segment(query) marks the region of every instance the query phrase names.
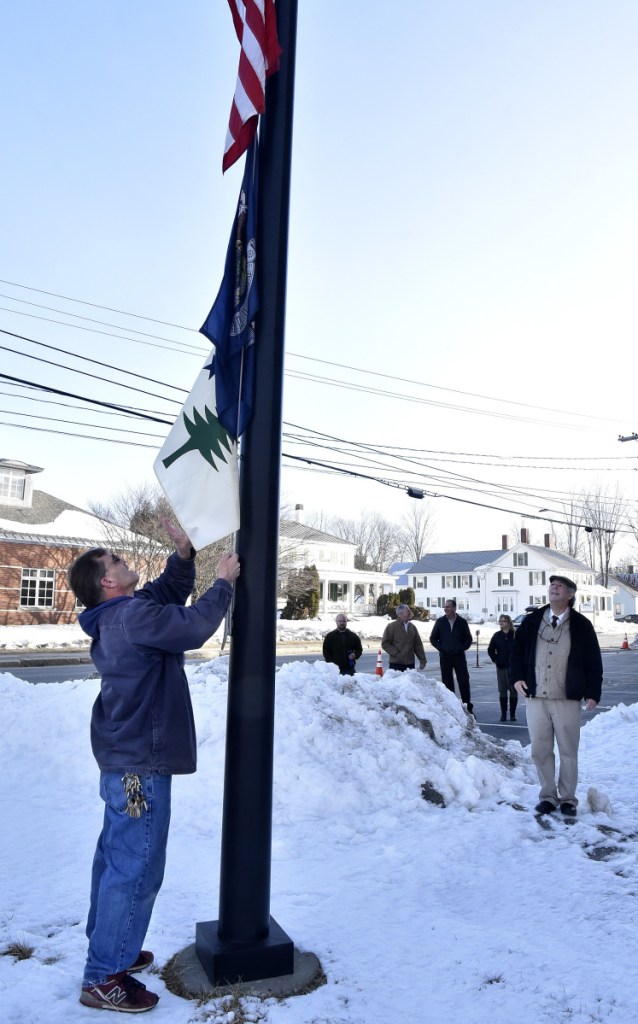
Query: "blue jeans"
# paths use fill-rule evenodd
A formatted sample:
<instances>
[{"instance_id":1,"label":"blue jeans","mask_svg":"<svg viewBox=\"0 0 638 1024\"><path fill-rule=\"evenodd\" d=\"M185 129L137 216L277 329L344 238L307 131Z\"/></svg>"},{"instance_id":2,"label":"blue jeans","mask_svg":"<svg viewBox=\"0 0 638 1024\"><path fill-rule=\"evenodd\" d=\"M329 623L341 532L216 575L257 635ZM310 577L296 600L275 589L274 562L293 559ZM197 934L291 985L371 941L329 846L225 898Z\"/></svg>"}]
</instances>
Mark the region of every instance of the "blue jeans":
<instances>
[{"instance_id":1,"label":"blue jeans","mask_svg":"<svg viewBox=\"0 0 638 1024\"><path fill-rule=\"evenodd\" d=\"M139 776L147 807L137 819L125 814L126 800L121 773L101 772L100 794L105 803L104 822L93 861L90 907L86 930L89 946L83 981L83 985L102 983L108 976L127 969L139 956L149 924L155 900L163 881L171 806L171 776L154 773Z\"/></svg>"}]
</instances>

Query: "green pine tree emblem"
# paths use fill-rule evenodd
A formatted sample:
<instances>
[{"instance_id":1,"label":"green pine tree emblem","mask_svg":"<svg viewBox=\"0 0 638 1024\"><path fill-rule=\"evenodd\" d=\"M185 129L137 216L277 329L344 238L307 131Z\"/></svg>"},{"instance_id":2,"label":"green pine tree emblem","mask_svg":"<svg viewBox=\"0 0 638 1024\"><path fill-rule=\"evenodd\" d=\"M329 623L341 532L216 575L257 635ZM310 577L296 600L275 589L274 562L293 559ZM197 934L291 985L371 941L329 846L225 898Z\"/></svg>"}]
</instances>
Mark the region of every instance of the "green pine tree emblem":
<instances>
[{"instance_id":1,"label":"green pine tree emblem","mask_svg":"<svg viewBox=\"0 0 638 1024\"><path fill-rule=\"evenodd\" d=\"M176 460L190 451L198 451L216 472L220 470L215 460L220 460L227 464L226 452L231 454L232 448L230 436L222 426L218 418L205 405L204 416L194 407L192 420L182 411L185 426L190 438L176 451L162 460L164 466L167 470Z\"/></svg>"}]
</instances>

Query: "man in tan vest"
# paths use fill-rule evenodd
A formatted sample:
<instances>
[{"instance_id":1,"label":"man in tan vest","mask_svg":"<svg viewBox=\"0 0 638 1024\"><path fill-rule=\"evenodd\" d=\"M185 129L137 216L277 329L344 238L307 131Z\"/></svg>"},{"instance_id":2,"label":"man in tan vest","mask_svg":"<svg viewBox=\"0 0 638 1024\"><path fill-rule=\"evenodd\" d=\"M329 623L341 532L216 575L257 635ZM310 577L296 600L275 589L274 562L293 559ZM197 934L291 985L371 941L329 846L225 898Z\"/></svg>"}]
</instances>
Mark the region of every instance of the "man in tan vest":
<instances>
[{"instance_id":1,"label":"man in tan vest","mask_svg":"<svg viewBox=\"0 0 638 1024\"><path fill-rule=\"evenodd\" d=\"M397 619L386 626L382 639L382 647L389 657L389 668L398 671L403 671L415 668L415 654L419 661L419 669L423 670L426 665L426 658L421 637L415 626L410 620L412 614L409 607L404 604L399 604L396 610Z\"/></svg>"},{"instance_id":2,"label":"man in tan vest","mask_svg":"<svg viewBox=\"0 0 638 1024\"><path fill-rule=\"evenodd\" d=\"M510 680L520 695L527 698L527 722L531 743L531 752L540 782L540 800L535 809L539 815L554 813L559 806L564 817L573 819L577 813L578 752L581 718L581 701L585 700L585 710L594 710L600 700L603 670L599 644L591 622L583 615L574 610L576 584L567 576L551 575L549 590L549 604L529 614L516 632L510 666ZM557 744L560 758L558 782L555 777L554 740Z\"/></svg>"}]
</instances>

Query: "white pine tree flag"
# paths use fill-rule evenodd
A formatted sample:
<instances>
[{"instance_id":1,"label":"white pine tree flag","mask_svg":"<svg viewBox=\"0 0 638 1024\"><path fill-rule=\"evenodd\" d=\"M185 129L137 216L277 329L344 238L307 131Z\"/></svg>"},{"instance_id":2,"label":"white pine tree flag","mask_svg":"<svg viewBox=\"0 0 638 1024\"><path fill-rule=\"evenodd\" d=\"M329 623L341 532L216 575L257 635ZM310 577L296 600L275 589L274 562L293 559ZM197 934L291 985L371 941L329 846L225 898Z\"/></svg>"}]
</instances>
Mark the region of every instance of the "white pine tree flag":
<instances>
[{"instance_id":1,"label":"white pine tree flag","mask_svg":"<svg viewBox=\"0 0 638 1024\"><path fill-rule=\"evenodd\" d=\"M217 419L216 409L213 349L210 359L203 367L154 464L155 474L182 527L189 537L194 548L198 550L239 529L239 486L237 445Z\"/></svg>"}]
</instances>

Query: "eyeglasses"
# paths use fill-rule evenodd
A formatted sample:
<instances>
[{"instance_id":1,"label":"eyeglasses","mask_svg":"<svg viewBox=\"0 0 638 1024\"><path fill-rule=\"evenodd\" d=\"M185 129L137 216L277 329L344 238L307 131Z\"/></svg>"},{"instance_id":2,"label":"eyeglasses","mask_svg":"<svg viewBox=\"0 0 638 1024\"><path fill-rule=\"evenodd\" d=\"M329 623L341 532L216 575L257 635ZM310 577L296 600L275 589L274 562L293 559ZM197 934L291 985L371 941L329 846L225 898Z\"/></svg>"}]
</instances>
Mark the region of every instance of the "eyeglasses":
<instances>
[{"instance_id":1,"label":"eyeglasses","mask_svg":"<svg viewBox=\"0 0 638 1024\"><path fill-rule=\"evenodd\" d=\"M558 643L561 637L564 623L562 621L558 627L554 628L549 624L545 623L538 635L541 640L549 644L554 644ZM547 630L548 635L545 634Z\"/></svg>"}]
</instances>

